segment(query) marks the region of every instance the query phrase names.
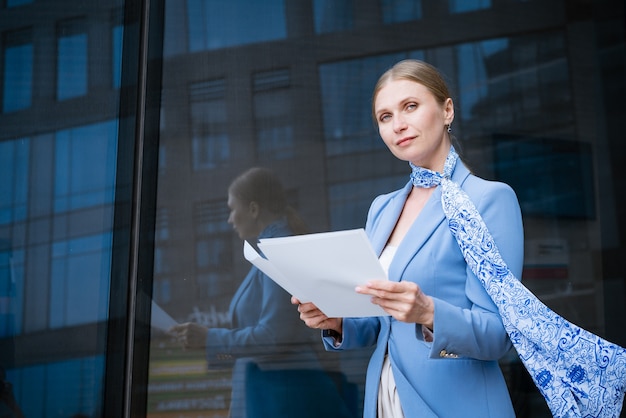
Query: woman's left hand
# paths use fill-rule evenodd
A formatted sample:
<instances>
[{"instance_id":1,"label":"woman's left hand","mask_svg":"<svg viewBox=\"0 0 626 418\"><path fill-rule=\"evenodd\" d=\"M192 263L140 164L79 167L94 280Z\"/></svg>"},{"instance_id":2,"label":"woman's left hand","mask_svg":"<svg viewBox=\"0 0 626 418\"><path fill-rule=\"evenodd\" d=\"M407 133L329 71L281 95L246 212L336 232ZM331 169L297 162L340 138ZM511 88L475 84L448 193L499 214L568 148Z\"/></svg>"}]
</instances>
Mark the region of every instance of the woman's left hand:
<instances>
[{"instance_id":1,"label":"woman's left hand","mask_svg":"<svg viewBox=\"0 0 626 418\"><path fill-rule=\"evenodd\" d=\"M186 323L178 324L170 328L169 332L176 336L177 341L185 348L195 349L196 348L204 348L206 344L206 340L208 333L208 328L202 325L192 322L188 322Z\"/></svg>"},{"instance_id":2,"label":"woman's left hand","mask_svg":"<svg viewBox=\"0 0 626 418\"><path fill-rule=\"evenodd\" d=\"M394 318L402 322L422 324L432 330L434 318L434 303L431 297L425 294L417 284L412 282L397 282L382 280L374 280L356 288L357 293L364 294L372 296L372 303L379 305Z\"/></svg>"}]
</instances>

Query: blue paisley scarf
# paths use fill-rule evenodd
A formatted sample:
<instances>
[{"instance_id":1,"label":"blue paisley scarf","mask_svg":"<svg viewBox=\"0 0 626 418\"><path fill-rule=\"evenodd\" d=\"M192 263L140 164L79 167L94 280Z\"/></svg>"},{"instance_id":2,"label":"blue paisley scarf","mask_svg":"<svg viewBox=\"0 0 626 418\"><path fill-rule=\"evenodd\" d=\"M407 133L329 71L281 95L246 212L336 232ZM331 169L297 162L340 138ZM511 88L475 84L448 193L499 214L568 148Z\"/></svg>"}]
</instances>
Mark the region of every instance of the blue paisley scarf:
<instances>
[{"instance_id":1,"label":"blue paisley scarf","mask_svg":"<svg viewBox=\"0 0 626 418\"><path fill-rule=\"evenodd\" d=\"M416 187L442 186L442 205L452 233L455 237L467 263L478 278L498 308L505 328L518 354L546 401L554 417L561 418L587 417L598 418L618 418L621 412L626 386L626 350L566 320L547 307L513 275L502 258L482 218L466 193L450 178L459 157L452 146L445 162L443 174L410 164L412 169L411 180Z\"/></svg>"}]
</instances>

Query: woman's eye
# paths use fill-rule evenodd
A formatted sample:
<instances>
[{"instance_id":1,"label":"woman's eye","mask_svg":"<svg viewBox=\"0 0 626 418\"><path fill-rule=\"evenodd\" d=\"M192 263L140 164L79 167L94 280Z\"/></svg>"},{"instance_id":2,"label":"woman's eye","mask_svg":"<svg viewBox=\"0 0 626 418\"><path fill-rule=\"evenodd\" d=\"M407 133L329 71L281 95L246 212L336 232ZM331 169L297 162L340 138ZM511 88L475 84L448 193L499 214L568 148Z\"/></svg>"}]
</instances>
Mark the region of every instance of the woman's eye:
<instances>
[{"instance_id":1,"label":"woman's eye","mask_svg":"<svg viewBox=\"0 0 626 418\"><path fill-rule=\"evenodd\" d=\"M409 110L413 110L417 108L417 104L415 103L409 103L408 105L407 103L406 109Z\"/></svg>"},{"instance_id":2,"label":"woman's eye","mask_svg":"<svg viewBox=\"0 0 626 418\"><path fill-rule=\"evenodd\" d=\"M390 120L391 119L391 115L387 114L384 114L380 116L380 121L382 122L386 122Z\"/></svg>"}]
</instances>

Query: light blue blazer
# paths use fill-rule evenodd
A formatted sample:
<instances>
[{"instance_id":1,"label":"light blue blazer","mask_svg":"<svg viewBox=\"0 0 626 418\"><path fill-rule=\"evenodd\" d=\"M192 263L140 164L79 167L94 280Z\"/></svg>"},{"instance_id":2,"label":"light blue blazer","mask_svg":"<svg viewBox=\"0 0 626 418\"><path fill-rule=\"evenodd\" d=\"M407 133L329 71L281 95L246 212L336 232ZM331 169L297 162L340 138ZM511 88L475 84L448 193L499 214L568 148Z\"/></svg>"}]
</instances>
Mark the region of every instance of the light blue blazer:
<instances>
[{"instance_id":1,"label":"light blue blazer","mask_svg":"<svg viewBox=\"0 0 626 418\"><path fill-rule=\"evenodd\" d=\"M393 281L414 281L428 295L434 298L434 336L431 343L424 340L421 325L399 322L391 317L345 318L343 322L343 341L337 348L330 337L323 338L327 350L341 350L376 345L367 370L364 409L364 418L376 418L378 388L385 353L389 354L400 400L406 417L469 418L504 418L515 417L509 393L497 361L512 347L496 307L474 274L470 271L448 226L441 204L441 190L437 187L402 242L389 268L389 279ZM523 262L523 229L520 207L514 191L506 184L488 181L474 176L459 160L452 177L469 195L483 217L505 261L517 278L521 277ZM403 189L377 197L371 205L366 226L366 231L377 254L382 252L394 228L412 185L410 181Z\"/></svg>"}]
</instances>

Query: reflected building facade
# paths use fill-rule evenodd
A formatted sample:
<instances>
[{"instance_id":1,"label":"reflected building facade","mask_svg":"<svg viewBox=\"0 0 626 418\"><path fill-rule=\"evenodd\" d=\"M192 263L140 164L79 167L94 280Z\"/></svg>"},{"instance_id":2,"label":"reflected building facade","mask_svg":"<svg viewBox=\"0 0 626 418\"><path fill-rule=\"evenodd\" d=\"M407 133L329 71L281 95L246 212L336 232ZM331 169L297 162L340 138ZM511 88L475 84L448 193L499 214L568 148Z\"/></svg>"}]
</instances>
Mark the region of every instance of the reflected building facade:
<instances>
[{"instance_id":1,"label":"reflected building facade","mask_svg":"<svg viewBox=\"0 0 626 418\"><path fill-rule=\"evenodd\" d=\"M153 321L143 299L145 295L177 322L194 321L213 327L228 327L230 301L250 266L242 257L241 243L228 224L227 186L236 175L252 166L271 166L283 179L291 201L314 232L364 227L369 202L378 194L404 186L409 167L389 155L374 126L369 103L376 78L399 59L420 58L441 69L453 91L456 109L453 131L474 173L511 184L520 198L525 228L525 265L522 279L545 303L571 321L622 345L626 345L626 275L620 262L625 255L624 176L620 170L626 151L617 125L625 116L626 34L623 1L512 0L437 1L403 0L140 1L4 0L0 20L0 313L0 362L25 417L106 416L107 404L121 406L119 415L172 416L227 416L230 399L230 370L207 371L203 352L184 351ZM513 353L501 361L519 417L542 417L550 414ZM338 354L331 361L342 377L355 416L359 416L368 351ZM143 104L146 115L135 115L143 96L159 98ZM137 158L143 140L157 150Z\"/></svg>"}]
</instances>

